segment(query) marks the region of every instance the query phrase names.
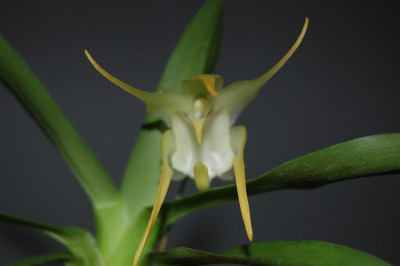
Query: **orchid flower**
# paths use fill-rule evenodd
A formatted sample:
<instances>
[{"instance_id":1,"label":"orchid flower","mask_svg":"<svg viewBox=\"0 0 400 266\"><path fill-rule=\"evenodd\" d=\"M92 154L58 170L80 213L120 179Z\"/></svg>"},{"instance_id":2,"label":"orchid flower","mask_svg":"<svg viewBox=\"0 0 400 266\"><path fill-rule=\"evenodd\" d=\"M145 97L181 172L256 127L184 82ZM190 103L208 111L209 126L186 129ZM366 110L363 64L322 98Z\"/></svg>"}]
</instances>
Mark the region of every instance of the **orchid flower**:
<instances>
[{"instance_id":1,"label":"orchid flower","mask_svg":"<svg viewBox=\"0 0 400 266\"><path fill-rule=\"evenodd\" d=\"M163 133L161 144L162 160L162 168L158 191L149 221L134 258L134 265L138 264L140 256L165 198L171 179L178 180L187 176L194 179L196 186L200 191L207 190L210 186L211 179L218 177L224 180L231 180L235 177L240 208L249 240L252 241L253 235L246 189L244 162L243 156L246 139L246 128L242 126L233 126L241 112L252 100L256 98L260 89L287 61L299 46L304 36L308 23L307 18L299 37L289 51L273 68L263 75L253 80L235 82L224 88L221 76L208 74L190 77L182 81L181 93L168 87L159 92L148 92L137 89L115 78L98 65L86 50L85 53L94 67L105 77L146 104L146 111L159 117L170 128Z\"/></svg>"}]
</instances>

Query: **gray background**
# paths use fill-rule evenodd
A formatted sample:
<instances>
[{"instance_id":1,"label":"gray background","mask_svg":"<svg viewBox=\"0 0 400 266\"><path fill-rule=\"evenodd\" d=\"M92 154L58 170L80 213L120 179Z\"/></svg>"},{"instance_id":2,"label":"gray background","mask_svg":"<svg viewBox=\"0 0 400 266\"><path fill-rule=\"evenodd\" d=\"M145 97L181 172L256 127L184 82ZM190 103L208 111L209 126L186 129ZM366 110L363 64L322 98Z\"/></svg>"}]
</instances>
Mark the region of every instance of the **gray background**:
<instances>
[{"instance_id":1,"label":"gray background","mask_svg":"<svg viewBox=\"0 0 400 266\"><path fill-rule=\"evenodd\" d=\"M368 135L400 131L399 118L399 20L395 1L331 1L244 1L231 1L225 4L223 46L215 72L223 76L226 84L239 80L255 78L268 70L284 55L298 36L306 16L310 17L310 26L301 47L287 64L262 90L260 96L247 108L238 121L249 129L246 151L247 177L251 179L278 165L296 157L340 142ZM154 89L165 63L179 35L204 1L161 1L3 1L0 5L0 31L27 61L118 183L144 115L144 105L100 76L85 59L82 49L88 49L105 68L125 82L146 90ZM255 196L250 199L255 241L316 239L346 245L377 255L394 264L400 264L397 243L400 219L398 208L400 182L397 175L348 181L309 191L290 190ZM7 90L0 85L0 210L24 216L55 225L75 225L94 230L89 201L59 154ZM179 221L172 231L168 248L183 246L218 252L247 243L238 204L234 202L192 214ZM39 233L0 224L0 266L32 255L60 249L58 244ZM195 192L193 182L189 182L187 194ZM179 184L173 182L169 198ZM224 185L215 181L214 186Z\"/></svg>"}]
</instances>

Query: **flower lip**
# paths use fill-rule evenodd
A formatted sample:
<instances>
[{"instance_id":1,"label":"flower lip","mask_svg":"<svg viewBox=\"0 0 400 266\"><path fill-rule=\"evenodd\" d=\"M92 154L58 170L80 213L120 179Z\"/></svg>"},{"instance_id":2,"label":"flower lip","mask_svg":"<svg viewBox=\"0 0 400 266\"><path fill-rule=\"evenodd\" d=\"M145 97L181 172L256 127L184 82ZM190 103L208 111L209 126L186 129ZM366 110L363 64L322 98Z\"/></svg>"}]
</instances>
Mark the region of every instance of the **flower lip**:
<instances>
[{"instance_id":1,"label":"flower lip","mask_svg":"<svg viewBox=\"0 0 400 266\"><path fill-rule=\"evenodd\" d=\"M193 170L194 177L196 186L199 191L204 191L209 189L210 187L210 179L208 173L208 169L206 165L199 161L194 165Z\"/></svg>"},{"instance_id":2,"label":"flower lip","mask_svg":"<svg viewBox=\"0 0 400 266\"><path fill-rule=\"evenodd\" d=\"M230 127L228 114L224 108L215 107L209 112L204 124L201 143L196 139L195 130L189 117L181 112L176 112L172 119L172 128L175 139L176 146L171 158L171 162L172 168L190 177L194 178L193 169L194 165L199 161L203 163L208 169L209 178L212 179L223 174L232 168L232 161L234 154L230 141Z\"/></svg>"}]
</instances>

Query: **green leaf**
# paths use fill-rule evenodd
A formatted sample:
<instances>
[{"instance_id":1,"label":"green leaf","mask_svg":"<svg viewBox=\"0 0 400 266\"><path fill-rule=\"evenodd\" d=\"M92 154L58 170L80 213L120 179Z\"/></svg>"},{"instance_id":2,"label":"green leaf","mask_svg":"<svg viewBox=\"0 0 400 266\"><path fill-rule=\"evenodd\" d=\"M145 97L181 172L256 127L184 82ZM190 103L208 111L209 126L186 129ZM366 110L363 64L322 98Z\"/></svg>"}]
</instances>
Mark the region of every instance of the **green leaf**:
<instances>
[{"instance_id":1,"label":"green leaf","mask_svg":"<svg viewBox=\"0 0 400 266\"><path fill-rule=\"evenodd\" d=\"M246 265L269 266L303 266L301 265L316 266L322 265L331 266L339 265L344 266L360 265L367 266L386 266L390 264L374 256L355 249L331 243L316 241L280 241L274 242L255 243L232 249L225 252L220 255L216 255L198 250L183 248L172 249L166 252L156 253L151 254L146 258L147 265L159 266L164 265L195 265L218 264L235 264Z\"/></svg>"},{"instance_id":2,"label":"green leaf","mask_svg":"<svg viewBox=\"0 0 400 266\"><path fill-rule=\"evenodd\" d=\"M86 143L76 130L62 111L57 105L45 88L26 63L4 38L0 34L0 79L15 96L35 120L62 154L81 184L91 200L96 209L119 200L119 194L113 182L105 170Z\"/></svg>"},{"instance_id":3,"label":"green leaf","mask_svg":"<svg viewBox=\"0 0 400 266\"><path fill-rule=\"evenodd\" d=\"M349 179L379 175L391 174L400 172L400 134L394 133L369 136L345 142L300 157L281 165L259 177L247 182L247 187L248 195L253 195L283 189L309 189L332 183ZM234 185L214 189L204 192L197 193L192 195L166 204L162 210L163 214L168 216L166 224L167 226L181 217L193 211L214 206L230 201L237 200L236 189Z\"/></svg>"},{"instance_id":4,"label":"green leaf","mask_svg":"<svg viewBox=\"0 0 400 266\"><path fill-rule=\"evenodd\" d=\"M103 265L103 261L99 251L97 250L96 242L91 233L83 229L74 227L59 227L41 223L17 216L1 212L0 213L0 221L18 226L26 227L35 230L43 232L61 243L69 250L76 260L68 265L84 266L82 265Z\"/></svg>"},{"instance_id":5,"label":"green leaf","mask_svg":"<svg viewBox=\"0 0 400 266\"><path fill-rule=\"evenodd\" d=\"M77 259L70 253L68 252L55 252L53 253L49 253L36 256L24 259L20 261L9 265L10 266L31 266L42 265L46 263L55 262L62 262L60 263L72 262Z\"/></svg>"},{"instance_id":6,"label":"green leaf","mask_svg":"<svg viewBox=\"0 0 400 266\"><path fill-rule=\"evenodd\" d=\"M172 88L181 91L181 82L185 79L189 77L201 74L211 74L218 57L222 33L222 16L223 0L208 0L199 11L184 31L169 59L165 68L157 89Z\"/></svg>"},{"instance_id":7,"label":"green leaf","mask_svg":"<svg viewBox=\"0 0 400 266\"><path fill-rule=\"evenodd\" d=\"M165 68L157 89L172 88L179 90L181 82L186 78L195 75L207 73L211 72L217 57L220 45L221 31L221 19L223 0L209 0L203 6L185 30L177 44ZM124 196L131 205L131 216L136 217L143 208L153 205L157 191L158 181L160 177L161 154L160 149L161 138L162 132L155 126L158 124L154 117L147 115L145 129L141 130L126 169L121 189Z\"/></svg>"}]
</instances>

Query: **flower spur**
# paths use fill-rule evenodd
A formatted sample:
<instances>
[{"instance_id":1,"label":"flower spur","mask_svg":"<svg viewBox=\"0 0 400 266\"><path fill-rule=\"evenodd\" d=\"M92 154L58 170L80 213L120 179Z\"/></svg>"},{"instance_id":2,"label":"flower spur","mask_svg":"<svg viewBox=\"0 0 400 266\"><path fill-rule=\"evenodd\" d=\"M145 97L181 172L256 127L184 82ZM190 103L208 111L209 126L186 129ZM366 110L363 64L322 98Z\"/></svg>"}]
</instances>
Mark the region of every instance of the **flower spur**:
<instances>
[{"instance_id":1,"label":"flower spur","mask_svg":"<svg viewBox=\"0 0 400 266\"><path fill-rule=\"evenodd\" d=\"M148 92L137 89L115 78L99 66L85 49L85 53L92 65L105 77L146 104L146 111L159 117L169 128L163 134L161 144L162 162L161 175L157 194L151 215L143 236L136 252L133 265L138 265L140 256L166 196L171 179L178 180L186 176L193 178L198 189L202 191L208 189L213 178L218 177L224 180L231 180L235 177L240 208L249 240L252 241L253 235L246 189L243 153L246 140L246 129L242 126L232 126L246 105L256 98L260 89L287 61L299 46L305 34L308 24L307 18L299 37L285 56L268 72L254 80L235 82L222 89L223 80L220 76L208 74L189 77L182 82L182 92L172 89L164 89L160 92Z\"/></svg>"}]
</instances>

